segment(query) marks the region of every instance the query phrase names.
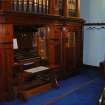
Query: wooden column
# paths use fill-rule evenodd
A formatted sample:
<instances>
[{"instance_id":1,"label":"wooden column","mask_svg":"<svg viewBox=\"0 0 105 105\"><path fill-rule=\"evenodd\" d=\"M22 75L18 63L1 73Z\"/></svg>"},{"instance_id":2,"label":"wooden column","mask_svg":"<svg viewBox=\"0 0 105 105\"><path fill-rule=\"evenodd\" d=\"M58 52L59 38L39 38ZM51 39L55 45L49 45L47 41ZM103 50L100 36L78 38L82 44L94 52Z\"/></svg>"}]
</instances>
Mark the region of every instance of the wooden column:
<instances>
[{"instance_id":1,"label":"wooden column","mask_svg":"<svg viewBox=\"0 0 105 105\"><path fill-rule=\"evenodd\" d=\"M51 39L53 31L53 29L52 31L53 26L49 26L48 29L47 41L47 45L48 49L47 48L48 52L48 58L49 64L55 64L55 51L53 43L54 44L53 40L51 40L52 38Z\"/></svg>"},{"instance_id":2,"label":"wooden column","mask_svg":"<svg viewBox=\"0 0 105 105\"><path fill-rule=\"evenodd\" d=\"M13 92L12 87L12 70L13 58L13 54L12 39L13 39L12 26L11 24L0 24L0 84L3 84L1 85L0 86L0 100L6 100L10 98L11 98L12 92L13 94L12 90Z\"/></svg>"},{"instance_id":3,"label":"wooden column","mask_svg":"<svg viewBox=\"0 0 105 105\"><path fill-rule=\"evenodd\" d=\"M80 0L77 0L76 3L76 12L78 13L76 13L78 18L79 16L80 18Z\"/></svg>"},{"instance_id":4,"label":"wooden column","mask_svg":"<svg viewBox=\"0 0 105 105\"><path fill-rule=\"evenodd\" d=\"M63 12L63 16L67 16L68 12L67 14L67 0L62 1L64 2L63 6L64 4Z\"/></svg>"},{"instance_id":5,"label":"wooden column","mask_svg":"<svg viewBox=\"0 0 105 105\"><path fill-rule=\"evenodd\" d=\"M48 52L49 64L52 65L56 65L54 64L58 65L60 62L60 33L59 26L54 25L50 25L49 28L50 29L48 33L48 37L47 40L48 38L47 44L48 42L47 46L48 44Z\"/></svg>"}]
</instances>

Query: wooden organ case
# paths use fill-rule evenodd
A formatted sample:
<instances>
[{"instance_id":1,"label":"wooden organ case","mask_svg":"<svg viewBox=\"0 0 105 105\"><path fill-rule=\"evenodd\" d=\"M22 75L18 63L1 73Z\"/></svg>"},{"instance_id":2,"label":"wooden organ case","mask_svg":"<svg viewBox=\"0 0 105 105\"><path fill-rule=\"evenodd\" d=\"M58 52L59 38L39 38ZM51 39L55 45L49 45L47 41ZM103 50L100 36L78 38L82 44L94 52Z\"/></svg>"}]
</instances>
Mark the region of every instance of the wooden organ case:
<instances>
[{"instance_id":1,"label":"wooden organ case","mask_svg":"<svg viewBox=\"0 0 105 105\"><path fill-rule=\"evenodd\" d=\"M41 91L44 87L46 91L50 85L56 85L54 79L59 75L54 75L56 74L54 73L59 71L60 77L68 77L72 74L77 72L82 65L83 55L82 53L83 49L83 25L84 21L79 15L80 12L79 7L80 1L78 0L1 0L0 3L0 100L4 100L13 99L17 94L17 92L20 93L30 96L32 92ZM44 73L42 72L35 73L30 76L26 74L27 69L31 69L35 67L40 67L38 66L44 67L48 67L48 71ZM38 79L38 85L37 83L36 78L44 78L48 72L49 71L55 71L50 73L51 80L51 82L48 77L40 83ZM28 84L29 88L24 91L25 86L27 87L27 85L23 85L23 83ZM32 82L34 83L30 84L30 78ZM38 88L34 91L33 88ZM44 83L45 80L49 80L45 82ZM37 84L35 86L33 84ZM53 76L51 76L52 73Z\"/></svg>"}]
</instances>

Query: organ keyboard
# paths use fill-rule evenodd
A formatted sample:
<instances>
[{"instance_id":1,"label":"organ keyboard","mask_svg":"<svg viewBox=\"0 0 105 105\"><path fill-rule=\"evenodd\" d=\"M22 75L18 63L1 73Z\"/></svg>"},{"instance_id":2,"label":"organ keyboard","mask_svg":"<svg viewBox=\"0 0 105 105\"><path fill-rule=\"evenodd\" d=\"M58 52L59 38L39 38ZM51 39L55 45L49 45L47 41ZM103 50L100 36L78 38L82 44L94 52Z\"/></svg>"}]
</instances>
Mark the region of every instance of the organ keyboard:
<instances>
[{"instance_id":1,"label":"organ keyboard","mask_svg":"<svg viewBox=\"0 0 105 105\"><path fill-rule=\"evenodd\" d=\"M43 92L51 88L51 87L58 88L59 86L59 84L56 77L56 74L59 68L59 66L57 65L49 65L48 67L46 66L42 66L42 65L31 68L25 69L23 69L23 66L27 66L28 65L32 63L30 63L26 61L27 62L17 62L14 66L18 68L19 66L20 70L18 69L17 68L17 72L15 72L17 76L13 76L16 78L17 83L16 88L17 86L15 94L16 93L18 93L19 98L24 101L27 100L28 95L29 96L33 96L31 95L37 94L41 92ZM27 65L24 65L25 64Z\"/></svg>"},{"instance_id":2,"label":"organ keyboard","mask_svg":"<svg viewBox=\"0 0 105 105\"><path fill-rule=\"evenodd\" d=\"M50 68L43 66L37 66L39 67L35 67L31 69L24 70L25 72L32 73L36 73L42 71L48 70Z\"/></svg>"}]
</instances>

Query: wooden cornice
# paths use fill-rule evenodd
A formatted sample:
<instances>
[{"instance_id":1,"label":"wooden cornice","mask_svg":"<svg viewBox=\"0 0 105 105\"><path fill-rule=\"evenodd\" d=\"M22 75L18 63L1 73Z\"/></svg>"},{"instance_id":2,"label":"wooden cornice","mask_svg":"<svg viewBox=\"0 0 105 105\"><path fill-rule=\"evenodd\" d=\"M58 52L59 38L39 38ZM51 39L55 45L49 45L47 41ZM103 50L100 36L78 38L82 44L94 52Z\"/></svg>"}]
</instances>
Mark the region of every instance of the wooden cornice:
<instances>
[{"instance_id":1,"label":"wooden cornice","mask_svg":"<svg viewBox=\"0 0 105 105\"><path fill-rule=\"evenodd\" d=\"M75 21L78 22L84 22L84 20L82 18L78 17L70 17L55 15L45 15L30 13L16 12L4 12L0 11L0 17L4 17L3 21L0 21L0 23L4 23L2 22L6 23L13 24L45 24L60 23L58 22L62 23L66 23Z\"/></svg>"}]
</instances>

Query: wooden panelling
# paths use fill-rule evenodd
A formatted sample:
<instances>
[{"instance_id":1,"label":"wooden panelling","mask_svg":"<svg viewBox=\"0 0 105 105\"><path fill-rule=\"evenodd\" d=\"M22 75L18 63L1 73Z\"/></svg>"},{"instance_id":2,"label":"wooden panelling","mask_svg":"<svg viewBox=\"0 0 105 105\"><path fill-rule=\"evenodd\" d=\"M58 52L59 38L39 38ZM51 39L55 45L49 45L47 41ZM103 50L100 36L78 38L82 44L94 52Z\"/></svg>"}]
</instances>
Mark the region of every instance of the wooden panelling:
<instances>
[{"instance_id":1,"label":"wooden panelling","mask_svg":"<svg viewBox=\"0 0 105 105\"><path fill-rule=\"evenodd\" d=\"M23 91L24 96L28 97L31 96L39 94L43 92L45 92L49 90L50 88L51 90L51 84L49 83L50 84L46 84L42 86L40 86L36 88L34 88L28 91Z\"/></svg>"},{"instance_id":2,"label":"wooden panelling","mask_svg":"<svg viewBox=\"0 0 105 105\"><path fill-rule=\"evenodd\" d=\"M63 56L62 54L63 58L64 72L66 76L69 76L77 72L78 72L79 68L81 67L83 62L82 63L83 59L83 52L82 54L83 50L83 46L82 44L83 42L82 37L81 24L77 24L73 23L71 24L66 26L65 24L65 30L63 32L63 46L62 44L63 48L62 50L63 52Z\"/></svg>"},{"instance_id":3,"label":"wooden panelling","mask_svg":"<svg viewBox=\"0 0 105 105\"><path fill-rule=\"evenodd\" d=\"M13 58L13 52L10 44L10 46L8 45L4 45L0 44L0 46L3 46L1 47L0 48L0 73L1 71L0 76L0 85L1 83L0 88L0 92L2 96L3 94L3 96L10 98L8 96L10 96L9 94L11 93L11 95L12 95L11 91L12 93L12 72ZM5 95L9 95L7 96L5 96Z\"/></svg>"},{"instance_id":4,"label":"wooden panelling","mask_svg":"<svg viewBox=\"0 0 105 105\"><path fill-rule=\"evenodd\" d=\"M0 43L7 43L12 42L13 36L13 34L12 25L8 24L10 25L6 24L0 24Z\"/></svg>"},{"instance_id":5,"label":"wooden panelling","mask_svg":"<svg viewBox=\"0 0 105 105\"><path fill-rule=\"evenodd\" d=\"M0 2L1 6L1 10L4 11L10 11L12 6L12 5L11 1L13 0L1 0Z\"/></svg>"}]
</instances>

